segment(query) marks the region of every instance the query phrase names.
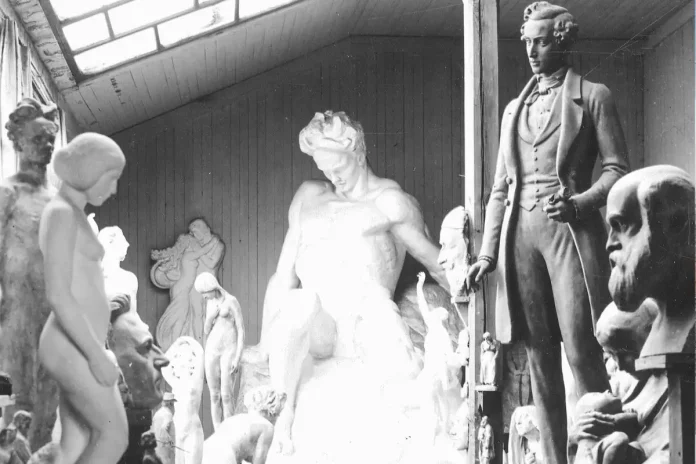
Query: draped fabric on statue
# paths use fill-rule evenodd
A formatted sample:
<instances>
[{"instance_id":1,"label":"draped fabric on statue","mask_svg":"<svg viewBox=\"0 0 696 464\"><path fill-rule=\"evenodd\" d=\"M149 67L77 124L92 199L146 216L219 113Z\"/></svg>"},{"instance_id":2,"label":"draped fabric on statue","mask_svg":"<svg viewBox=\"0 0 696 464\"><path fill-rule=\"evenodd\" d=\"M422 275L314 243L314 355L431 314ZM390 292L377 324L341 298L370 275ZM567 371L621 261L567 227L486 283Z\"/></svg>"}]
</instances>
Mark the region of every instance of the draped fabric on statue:
<instances>
[{"instance_id":1,"label":"draped fabric on statue","mask_svg":"<svg viewBox=\"0 0 696 464\"><path fill-rule=\"evenodd\" d=\"M0 139L0 178L5 178L16 173L18 169L18 159L13 149L11 141L7 138L7 134L4 128L4 122L8 121L10 113L15 109L17 104L22 98L32 96L31 48L23 39L18 26L12 19L5 16L0 11L0 119L3 123Z\"/></svg>"}]
</instances>

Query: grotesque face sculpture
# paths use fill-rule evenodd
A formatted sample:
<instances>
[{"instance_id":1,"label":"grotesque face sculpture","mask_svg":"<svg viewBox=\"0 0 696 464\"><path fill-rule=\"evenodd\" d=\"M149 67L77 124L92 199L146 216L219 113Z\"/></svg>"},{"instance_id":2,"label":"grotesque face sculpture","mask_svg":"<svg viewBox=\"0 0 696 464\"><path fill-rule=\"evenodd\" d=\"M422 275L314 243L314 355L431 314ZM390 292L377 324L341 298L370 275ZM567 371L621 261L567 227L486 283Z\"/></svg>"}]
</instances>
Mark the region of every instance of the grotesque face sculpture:
<instances>
[{"instance_id":1,"label":"grotesque face sculpture","mask_svg":"<svg viewBox=\"0 0 696 464\"><path fill-rule=\"evenodd\" d=\"M45 106L31 98L26 98L19 103L17 108L10 116L10 120L6 125L8 132L8 137L14 144L14 149L24 162L45 166L50 162L54 147L55 139L58 129L56 122L58 116L57 107L53 105Z\"/></svg>"},{"instance_id":2,"label":"grotesque face sculpture","mask_svg":"<svg viewBox=\"0 0 696 464\"><path fill-rule=\"evenodd\" d=\"M524 23L521 28L522 40L525 44L529 61L532 71L536 74L551 74L560 68L565 62L564 54L569 50L577 38L578 26L575 22L573 17L565 8L553 5L545 1L533 3L526 8L524 14Z\"/></svg>"},{"instance_id":3,"label":"grotesque face sculpture","mask_svg":"<svg viewBox=\"0 0 696 464\"><path fill-rule=\"evenodd\" d=\"M667 305L667 311L673 311L677 308L690 307L693 311L694 291L694 186L687 173L673 166L653 166L635 171L620 179L611 190L608 197L606 219L611 229L606 246L612 268L609 289L618 308L623 311L636 311L648 296Z\"/></svg>"},{"instance_id":4,"label":"grotesque face sculpture","mask_svg":"<svg viewBox=\"0 0 696 464\"><path fill-rule=\"evenodd\" d=\"M112 327L109 338L109 346L116 356L119 365L132 395L134 407L153 408L162 402L164 390L162 369L170 363L154 341L148 327L140 318L137 313L122 308L119 315L112 319Z\"/></svg>"}]
</instances>

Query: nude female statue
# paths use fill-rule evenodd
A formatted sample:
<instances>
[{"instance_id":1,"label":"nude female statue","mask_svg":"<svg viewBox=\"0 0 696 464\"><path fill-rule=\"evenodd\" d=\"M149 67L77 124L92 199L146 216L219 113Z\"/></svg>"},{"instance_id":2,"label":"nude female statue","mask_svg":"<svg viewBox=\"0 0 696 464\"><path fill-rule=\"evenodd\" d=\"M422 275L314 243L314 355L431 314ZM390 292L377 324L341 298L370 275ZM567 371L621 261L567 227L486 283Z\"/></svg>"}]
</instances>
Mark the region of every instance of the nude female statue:
<instances>
[{"instance_id":1,"label":"nude female statue","mask_svg":"<svg viewBox=\"0 0 696 464\"><path fill-rule=\"evenodd\" d=\"M128 428L122 399L117 384L119 369L107 353L105 346L110 319L110 309L105 292L101 262L104 252L83 211L86 205L100 206L117 191L117 182L125 165L125 157L116 143L107 137L93 133L85 133L78 136L54 155L55 172L63 182L58 193L49 203L42 214L39 232L39 242L44 258L44 268L47 298L53 309L45 325L40 338L38 354L40 362L59 385L60 393L61 443L62 463L116 463L126 449L128 440Z\"/></svg>"},{"instance_id":2,"label":"nude female statue","mask_svg":"<svg viewBox=\"0 0 696 464\"><path fill-rule=\"evenodd\" d=\"M233 394L238 374L238 369L244 345L245 331L240 305L237 299L225 291L211 273L205 272L197 277L194 287L206 300L206 317L204 332L206 338L205 351L205 371L212 404L211 409L213 424L216 431L222 421L233 415L234 407Z\"/></svg>"},{"instance_id":3,"label":"nude female statue","mask_svg":"<svg viewBox=\"0 0 696 464\"><path fill-rule=\"evenodd\" d=\"M138 281L136 275L131 272L121 268L121 262L125 259L129 245L121 229L115 225L101 229L98 234L98 238L105 251L102 261L107 297L111 298L119 294L127 294L130 298L130 310L134 311L138 310L136 305L138 286Z\"/></svg>"},{"instance_id":4,"label":"nude female statue","mask_svg":"<svg viewBox=\"0 0 696 464\"><path fill-rule=\"evenodd\" d=\"M176 444L175 464L201 464L202 459L204 436L203 430L199 415L204 378L204 355L202 346L192 337L182 336L177 339L165 353L171 363L162 369L165 379L172 388L172 392L177 402L174 413L174 424Z\"/></svg>"}]
</instances>

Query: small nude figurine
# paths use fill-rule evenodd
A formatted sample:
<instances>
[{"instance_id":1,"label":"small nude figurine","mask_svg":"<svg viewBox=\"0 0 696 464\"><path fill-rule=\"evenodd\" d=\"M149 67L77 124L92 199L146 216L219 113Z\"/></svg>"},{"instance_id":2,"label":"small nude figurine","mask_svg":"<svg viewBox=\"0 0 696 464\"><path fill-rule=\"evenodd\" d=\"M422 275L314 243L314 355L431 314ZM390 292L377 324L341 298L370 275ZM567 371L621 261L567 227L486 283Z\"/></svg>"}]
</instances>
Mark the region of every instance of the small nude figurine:
<instances>
[{"instance_id":1,"label":"small nude figurine","mask_svg":"<svg viewBox=\"0 0 696 464\"><path fill-rule=\"evenodd\" d=\"M108 137L93 133L85 133L78 136L54 155L55 173L62 181L60 190L45 208L40 222L39 243L43 253L46 295L53 309L41 333L38 354L41 364L57 382L60 390L61 448L63 464L88 462L115 464L126 450L128 439L128 427L124 407L117 384L119 370L105 349L110 320L110 308L105 292L101 261L104 251L87 219L84 209L86 205L100 206L117 191L117 184L125 165L125 158L119 146Z\"/></svg>"},{"instance_id":2,"label":"small nude figurine","mask_svg":"<svg viewBox=\"0 0 696 464\"><path fill-rule=\"evenodd\" d=\"M176 400L174 396L170 391L164 394L162 405L153 416L153 422L152 429L157 442L155 451L162 464L175 464L175 453L176 433L174 423L174 403Z\"/></svg>"},{"instance_id":3,"label":"small nude figurine","mask_svg":"<svg viewBox=\"0 0 696 464\"><path fill-rule=\"evenodd\" d=\"M173 418L176 435L176 443L175 464L201 464L202 460L204 435L199 413L204 380L204 352L200 344L193 337L183 336L177 339L165 353L171 363L162 369L164 377L171 387L177 402Z\"/></svg>"},{"instance_id":4,"label":"small nude figurine","mask_svg":"<svg viewBox=\"0 0 696 464\"><path fill-rule=\"evenodd\" d=\"M499 374L498 376L499 367L500 343L493 339L490 333L488 332L483 334L483 339L481 343L481 347L480 360L481 364L480 369L480 384L497 387L499 382Z\"/></svg>"},{"instance_id":5,"label":"small nude figurine","mask_svg":"<svg viewBox=\"0 0 696 464\"><path fill-rule=\"evenodd\" d=\"M492 426L488 422L488 417L483 415L478 432L479 456L479 464L489 464L495 458L494 435Z\"/></svg>"},{"instance_id":6,"label":"small nude figurine","mask_svg":"<svg viewBox=\"0 0 696 464\"><path fill-rule=\"evenodd\" d=\"M223 420L233 415L234 407L233 395L238 374L239 365L244 345L245 333L241 307L237 299L222 288L215 277L211 273L205 272L197 277L194 286L196 291L202 295L206 302L206 319L204 327L205 343L205 372L211 399L211 410L213 423L215 431Z\"/></svg>"},{"instance_id":7,"label":"small nude figurine","mask_svg":"<svg viewBox=\"0 0 696 464\"><path fill-rule=\"evenodd\" d=\"M233 464L240 464L247 462L254 464L264 464L270 449L274 434L274 424L286 401L285 393L279 394L269 386L262 386L250 391L245 395L244 402L248 412L236 415L224 420L214 434L205 442L204 451L204 464L212 464L222 462Z\"/></svg>"}]
</instances>

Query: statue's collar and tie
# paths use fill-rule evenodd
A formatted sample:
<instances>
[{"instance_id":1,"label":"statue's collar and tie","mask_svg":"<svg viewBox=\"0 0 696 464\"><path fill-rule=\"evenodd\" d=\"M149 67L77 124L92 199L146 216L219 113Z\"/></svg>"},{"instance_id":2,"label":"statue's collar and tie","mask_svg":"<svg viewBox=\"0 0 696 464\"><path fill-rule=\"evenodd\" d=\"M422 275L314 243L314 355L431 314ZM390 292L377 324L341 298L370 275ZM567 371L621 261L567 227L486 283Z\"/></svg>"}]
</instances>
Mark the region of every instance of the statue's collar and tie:
<instances>
[{"instance_id":1,"label":"statue's collar and tie","mask_svg":"<svg viewBox=\"0 0 696 464\"><path fill-rule=\"evenodd\" d=\"M537 82L535 88L525 101L525 105L531 105L542 95L546 95L553 89L559 87L563 84L566 74L568 70L568 66L563 66L549 76L543 76L539 74L535 75Z\"/></svg>"}]
</instances>

